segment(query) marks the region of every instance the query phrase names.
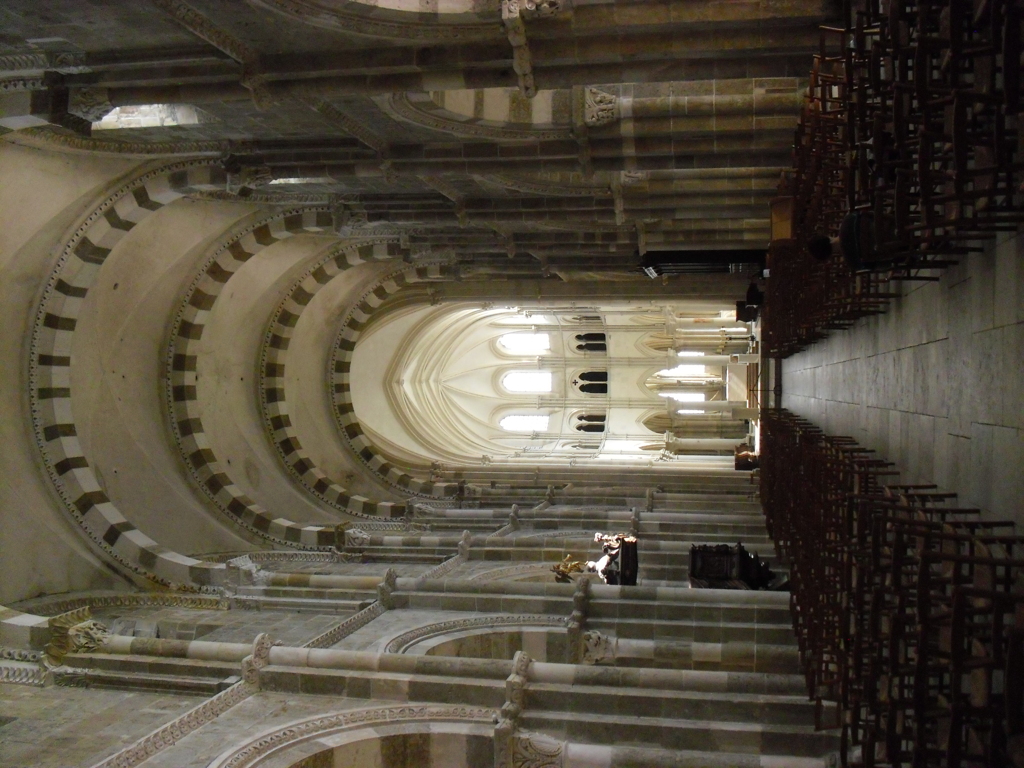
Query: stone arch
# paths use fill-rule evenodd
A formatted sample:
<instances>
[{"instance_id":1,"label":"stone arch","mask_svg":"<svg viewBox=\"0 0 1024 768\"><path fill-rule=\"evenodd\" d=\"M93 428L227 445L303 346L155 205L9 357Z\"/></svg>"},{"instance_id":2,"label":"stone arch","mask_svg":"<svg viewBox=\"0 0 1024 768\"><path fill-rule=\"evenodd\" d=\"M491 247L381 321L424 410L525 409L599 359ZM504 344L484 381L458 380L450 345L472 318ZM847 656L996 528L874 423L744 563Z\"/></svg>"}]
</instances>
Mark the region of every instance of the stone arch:
<instances>
[{"instance_id":1,"label":"stone arch","mask_svg":"<svg viewBox=\"0 0 1024 768\"><path fill-rule=\"evenodd\" d=\"M411 268L385 277L378 285L365 293L361 301L352 308L346 317L333 350L330 364L332 372L335 416L343 435L355 453L369 469L386 482L404 490L427 496L451 496L459 491L459 485L451 483L440 484L427 479L413 477L397 467L380 454L364 432L356 415L351 393L350 376L353 354L357 341L372 317L389 297L411 284L441 277L443 273L441 263Z\"/></svg>"},{"instance_id":2,"label":"stone arch","mask_svg":"<svg viewBox=\"0 0 1024 768\"><path fill-rule=\"evenodd\" d=\"M249 497L234 483L210 447L201 419L196 382L198 354L197 347L210 312L229 280L244 263L266 247L304 232L318 233L331 230L333 223L330 211L325 207L281 211L246 227L223 241L206 260L187 290L173 321L167 358L167 396L172 435L190 474L202 492L223 512L236 523L258 536L289 547L308 548L332 547L335 542L334 526L306 525L275 517Z\"/></svg>"},{"instance_id":3,"label":"stone arch","mask_svg":"<svg viewBox=\"0 0 1024 768\"><path fill-rule=\"evenodd\" d=\"M498 615L458 619L424 625L400 634L388 642L384 648L385 653L395 653L419 655L430 655L430 650L446 643L467 637L501 633L520 632L527 627L546 632L556 628L564 629L565 622L564 618L539 615ZM537 658L531 653L531 658Z\"/></svg>"},{"instance_id":4,"label":"stone arch","mask_svg":"<svg viewBox=\"0 0 1024 768\"><path fill-rule=\"evenodd\" d=\"M346 268L363 261L388 259L398 254L393 237L345 246L311 269L296 283L274 313L267 331L261 355L261 379L260 388L264 419L276 450L291 473L314 495L339 510L358 516L380 515L401 516L405 511L404 505L387 502L376 502L351 494L317 467L303 449L289 417L285 387L287 352L291 335L300 315L316 293ZM407 475L379 456L379 452L368 442L356 449L350 431L346 429L342 433L360 459L382 479L402 489L430 495L452 495L459 489L455 484L438 485ZM382 285L402 286L440 275L439 265L433 265L390 274L382 280ZM346 330L354 318L351 311L342 327ZM372 290L362 298L364 303L368 295L377 295Z\"/></svg>"},{"instance_id":5,"label":"stone arch","mask_svg":"<svg viewBox=\"0 0 1024 768\"><path fill-rule=\"evenodd\" d=\"M29 365L29 394L35 438L48 475L66 511L88 538L116 563L128 571L164 585L188 589L222 580L225 568L224 564L206 562L166 549L133 525L104 493L78 439L71 394L71 357L75 329L85 299L110 252L130 230L152 213L198 189L224 188L226 173L206 160L191 160L149 169L122 183L82 219L66 241L40 297L32 335Z\"/></svg>"},{"instance_id":6,"label":"stone arch","mask_svg":"<svg viewBox=\"0 0 1024 768\"><path fill-rule=\"evenodd\" d=\"M498 711L489 708L458 705L405 705L346 710L342 712L318 715L263 731L239 745L231 747L212 762L209 768L248 768L259 764L272 753L280 764L298 765L321 753L326 753L327 765L346 765L344 747L388 737L415 734L462 734L484 740L478 749L452 749L445 752L468 757L476 753L493 759L493 723ZM468 761L463 768L477 768ZM334 762L340 751L342 762ZM428 761L417 764L429 765Z\"/></svg>"}]
</instances>

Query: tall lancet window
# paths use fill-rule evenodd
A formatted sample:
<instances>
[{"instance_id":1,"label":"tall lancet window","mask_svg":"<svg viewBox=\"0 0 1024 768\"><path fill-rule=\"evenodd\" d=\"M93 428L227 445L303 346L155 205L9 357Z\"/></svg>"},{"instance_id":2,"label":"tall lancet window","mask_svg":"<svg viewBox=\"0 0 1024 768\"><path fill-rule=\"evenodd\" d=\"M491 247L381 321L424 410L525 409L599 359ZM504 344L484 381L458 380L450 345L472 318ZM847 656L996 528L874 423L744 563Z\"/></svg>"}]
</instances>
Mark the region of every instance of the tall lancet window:
<instances>
[{"instance_id":1,"label":"tall lancet window","mask_svg":"<svg viewBox=\"0 0 1024 768\"><path fill-rule=\"evenodd\" d=\"M549 416L545 414L512 414L501 419L499 424L503 430L514 432L534 432L547 431L549 424Z\"/></svg>"},{"instance_id":2,"label":"tall lancet window","mask_svg":"<svg viewBox=\"0 0 1024 768\"><path fill-rule=\"evenodd\" d=\"M550 350L550 339L548 333L510 333L502 335L499 339L499 344L508 354L527 356L533 356L545 353Z\"/></svg>"},{"instance_id":3,"label":"tall lancet window","mask_svg":"<svg viewBox=\"0 0 1024 768\"><path fill-rule=\"evenodd\" d=\"M518 370L507 373L502 379L502 385L507 391L515 393L549 393L552 389L552 375L550 371L524 371Z\"/></svg>"}]
</instances>

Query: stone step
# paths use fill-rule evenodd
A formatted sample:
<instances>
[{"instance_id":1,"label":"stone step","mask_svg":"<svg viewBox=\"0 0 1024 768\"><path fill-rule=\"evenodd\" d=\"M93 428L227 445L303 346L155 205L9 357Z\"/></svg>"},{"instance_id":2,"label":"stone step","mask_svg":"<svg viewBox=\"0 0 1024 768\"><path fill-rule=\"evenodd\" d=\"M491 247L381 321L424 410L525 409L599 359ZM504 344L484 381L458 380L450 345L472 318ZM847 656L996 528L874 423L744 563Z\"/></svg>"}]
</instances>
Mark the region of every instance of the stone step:
<instances>
[{"instance_id":1,"label":"stone step","mask_svg":"<svg viewBox=\"0 0 1024 768\"><path fill-rule=\"evenodd\" d=\"M779 757L771 757L764 761L760 756L725 752L712 752L692 750L668 750L624 746L609 748L610 756L600 755L601 761L593 764L624 766L643 766L647 768L822 768L828 764L821 756L809 757L801 757L790 755Z\"/></svg>"},{"instance_id":2,"label":"stone step","mask_svg":"<svg viewBox=\"0 0 1024 768\"><path fill-rule=\"evenodd\" d=\"M838 736L830 732L816 732L813 725L780 724L699 719L680 719L656 717L642 717L630 714L597 714L590 712L563 712L527 709L519 718L519 728L545 733L558 739L585 743L645 747L657 746L663 749L711 752L727 752L746 755L791 755L799 757L821 757L838 748Z\"/></svg>"},{"instance_id":3,"label":"stone step","mask_svg":"<svg viewBox=\"0 0 1024 768\"><path fill-rule=\"evenodd\" d=\"M651 669L685 669L697 671L750 672L773 674L800 674L802 670L798 646L794 643L790 645L776 645L756 642L752 639L717 642L701 642L696 640L659 637L655 642L654 649L649 646L639 651L627 648L630 638L622 637L619 646L619 654L614 661L615 665L622 668Z\"/></svg>"},{"instance_id":4,"label":"stone step","mask_svg":"<svg viewBox=\"0 0 1024 768\"><path fill-rule=\"evenodd\" d=\"M204 678L219 680L240 674L240 664L233 662L221 662L188 658L166 657L130 654L76 653L67 655L63 662L65 666L102 671L129 673L148 673L169 676Z\"/></svg>"},{"instance_id":5,"label":"stone step","mask_svg":"<svg viewBox=\"0 0 1024 768\"><path fill-rule=\"evenodd\" d=\"M202 678L185 677L135 672L125 673L109 670L95 670L78 668L70 675L55 672L55 678L59 684L70 684L82 687L158 692L204 696L213 696L236 682L240 678L233 678L219 681Z\"/></svg>"},{"instance_id":6,"label":"stone step","mask_svg":"<svg viewBox=\"0 0 1024 768\"><path fill-rule=\"evenodd\" d=\"M359 600L340 600L322 599L315 596L298 594L290 597L265 595L250 586L245 593L240 591L232 600L241 607L257 607L261 610L278 610L305 613L336 614L346 617L361 610L371 603L376 597Z\"/></svg>"},{"instance_id":7,"label":"stone step","mask_svg":"<svg viewBox=\"0 0 1024 768\"><path fill-rule=\"evenodd\" d=\"M380 672L369 673L356 670L322 669L270 665L261 670L260 679L261 690L291 693L296 693L406 702L414 701L418 702L455 703L478 706L500 708L505 701L506 685L503 679L466 678L447 676L397 674Z\"/></svg>"},{"instance_id":8,"label":"stone step","mask_svg":"<svg viewBox=\"0 0 1024 768\"><path fill-rule=\"evenodd\" d=\"M775 625L791 627L791 618L788 604L781 605L763 596L772 593L732 590L699 590L705 592L742 594L751 598L749 603L731 603L719 594L707 597L708 602L687 601L686 595L659 600L627 599L610 599L603 596L592 596L588 605L588 619L613 619L619 617L634 620L661 620L685 622L728 623ZM713 602L717 597L722 602Z\"/></svg>"},{"instance_id":9,"label":"stone step","mask_svg":"<svg viewBox=\"0 0 1024 768\"><path fill-rule=\"evenodd\" d=\"M393 595L396 607L423 610L473 611L485 613L496 613L562 615L568 616L572 609L572 596L543 596L539 595L521 596L502 594L449 593L421 591L412 592L396 591Z\"/></svg>"},{"instance_id":10,"label":"stone step","mask_svg":"<svg viewBox=\"0 0 1024 768\"><path fill-rule=\"evenodd\" d=\"M59 682L90 687L130 690L156 691L211 696L239 681L240 669L238 664L213 662L188 659L125 655L87 654L70 654L64 658L63 673L57 676Z\"/></svg>"},{"instance_id":11,"label":"stone step","mask_svg":"<svg viewBox=\"0 0 1024 768\"><path fill-rule=\"evenodd\" d=\"M673 719L805 725L814 721L815 703L804 695L763 694L724 692L667 690L611 686L572 686L531 682L526 689L526 710L548 710L568 714L625 715Z\"/></svg>"},{"instance_id":12,"label":"stone step","mask_svg":"<svg viewBox=\"0 0 1024 768\"><path fill-rule=\"evenodd\" d=\"M617 617L600 618L590 616L586 627L626 639L708 643L760 643L773 646L796 646L797 641L791 626L784 624L754 624L675 621L661 619Z\"/></svg>"}]
</instances>

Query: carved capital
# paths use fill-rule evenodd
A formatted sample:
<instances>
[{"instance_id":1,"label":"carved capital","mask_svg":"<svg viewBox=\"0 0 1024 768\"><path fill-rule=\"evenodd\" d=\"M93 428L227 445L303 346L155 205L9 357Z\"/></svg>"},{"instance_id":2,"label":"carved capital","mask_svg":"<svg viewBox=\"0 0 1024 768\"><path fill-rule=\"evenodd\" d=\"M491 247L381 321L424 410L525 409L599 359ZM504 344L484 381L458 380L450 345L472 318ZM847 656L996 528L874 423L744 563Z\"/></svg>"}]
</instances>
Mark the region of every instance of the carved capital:
<instances>
[{"instance_id":1,"label":"carved capital","mask_svg":"<svg viewBox=\"0 0 1024 768\"><path fill-rule=\"evenodd\" d=\"M225 190L232 194L237 194L244 188L253 188L268 183L274 179L273 171L267 166L241 166L237 172L228 172Z\"/></svg>"},{"instance_id":2,"label":"carved capital","mask_svg":"<svg viewBox=\"0 0 1024 768\"><path fill-rule=\"evenodd\" d=\"M395 609L395 603L393 597L393 593L397 587L397 572L392 568L388 568L385 573L383 581L377 587L378 600L385 609L390 610Z\"/></svg>"},{"instance_id":3,"label":"carved capital","mask_svg":"<svg viewBox=\"0 0 1024 768\"><path fill-rule=\"evenodd\" d=\"M350 528L345 531L344 541L346 547L359 548L363 548L369 544L371 537L369 533L359 528Z\"/></svg>"},{"instance_id":4,"label":"carved capital","mask_svg":"<svg viewBox=\"0 0 1024 768\"><path fill-rule=\"evenodd\" d=\"M520 4L519 12L524 18L533 19L548 18L557 15L566 15L571 13L572 9L572 3L568 0L523 0Z\"/></svg>"},{"instance_id":5,"label":"carved capital","mask_svg":"<svg viewBox=\"0 0 1024 768\"><path fill-rule=\"evenodd\" d=\"M472 535L470 531L464 530L458 546L458 555L462 557L466 561L469 557L469 552L472 541Z\"/></svg>"},{"instance_id":6,"label":"carved capital","mask_svg":"<svg viewBox=\"0 0 1024 768\"><path fill-rule=\"evenodd\" d=\"M270 650L275 644L267 633L261 633L254 639L252 654L244 659L242 663L242 676L245 683L258 689L259 683L259 671L269 664Z\"/></svg>"},{"instance_id":7,"label":"carved capital","mask_svg":"<svg viewBox=\"0 0 1024 768\"><path fill-rule=\"evenodd\" d=\"M98 122L115 108L109 100L107 88L90 87L88 88L75 88L70 91L68 111L90 122Z\"/></svg>"},{"instance_id":8,"label":"carved capital","mask_svg":"<svg viewBox=\"0 0 1024 768\"><path fill-rule=\"evenodd\" d=\"M512 740L512 758L511 765L515 768L562 768L564 759L565 743L544 734L528 732L518 732Z\"/></svg>"},{"instance_id":9,"label":"carved capital","mask_svg":"<svg viewBox=\"0 0 1024 768\"><path fill-rule=\"evenodd\" d=\"M603 634L594 630L590 630L583 633L581 640L582 645L581 652L581 659L583 664L596 664L602 661L615 658L617 647L617 639Z\"/></svg>"},{"instance_id":10,"label":"carved capital","mask_svg":"<svg viewBox=\"0 0 1024 768\"><path fill-rule=\"evenodd\" d=\"M620 109L618 97L592 87L587 87L584 91L584 121L588 127L598 127L611 123L620 118Z\"/></svg>"},{"instance_id":11,"label":"carved capital","mask_svg":"<svg viewBox=\"0 0 1024 768\"><path fill-rule=\"evenodd\" d=\"M68 631L68 637L70 644L70 652L76 653L93 651L100 647L109 638L111 633L105 625L95 620L91 619L71 627Z\"/></svg>"}]
</instances>

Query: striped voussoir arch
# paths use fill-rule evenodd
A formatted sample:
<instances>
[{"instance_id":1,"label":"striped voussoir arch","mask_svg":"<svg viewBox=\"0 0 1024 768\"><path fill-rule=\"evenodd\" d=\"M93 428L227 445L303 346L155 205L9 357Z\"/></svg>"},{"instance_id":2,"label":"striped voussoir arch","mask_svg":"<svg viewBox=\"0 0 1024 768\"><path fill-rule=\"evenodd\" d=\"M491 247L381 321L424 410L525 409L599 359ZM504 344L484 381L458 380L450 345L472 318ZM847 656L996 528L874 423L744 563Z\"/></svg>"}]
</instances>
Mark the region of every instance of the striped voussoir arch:
<instances>
[{"instance_id":1,"label":"striped voussoir arch","mask_svg":"<svg viewBox=\"0 0 1024 768\"><path fill-rule=\"evenodd\" d=\"M227 179L223 170L206 160L179 162L151 170L123 183L86 216L66 243L44 289L35 320L29 366L30 400L36 441L48 473L67 511L91 539L118 563L133 572L166 586L191 588L221 582L225 565L201 561L162 547L129 522L104 493L80 443L72 408L71 377L74 332L86 297L111 251L141 220L192 191L223 189Z\"/></svg>"},{"instance_id":2,"label":"striped voussoir arch","mask_svg":"<svg viewBox=\"0 0 1024 768\"><path fill-rule=\"evenodd\" d=\"M331 548L335 541L334 526L307 525L275 517L249 497L235 484L213 452L201 421L197 390L197 347L214 304L229 280L245 262L270 245L302 233L333 233L333 221L328 207L283 211L247 227L244 231L234 234L217 248L193 280L176 314L168 354L168 402L175 441L191 475L205 494L236 523L253 533L278 544L305 549Z\"/></svg>"},{"instance_id":3,"label":"striped voussoir arch","mask_svg":"<svg viewBox=\"0 0 1024 768\"><path fill-rule=\"evenodd\" d=\"M351 493L317 467L304 450L291 421L285 390L285 375L289 345L300 316L316 294L333 279L349 268L365 262L389 260L403 254L396 237L362 241L333 248L330 254L307 272L293 287L272 316L264 341L261 357L261 398L263 415L273 443L288 470L307 490L326 503L350 515L364 518L399 517L405 514L405 506L394 502L376 501Z\"/></svg>"},{"instance_id":4,"label":"striped voussoir arch","mask_svg":"<svg viewBox=\"0 0 1024 768\"><path fill-rule=\"evenodd\" d=\"M431 480L413 477L384 458L363 431L356 415L351 396L350 376L352 357L358 340L373 315L390 296L415 283L441 279L445 273L445 263L432 263L413 267L388 276L364 296L349 313L344 322L332 355L333 384L335 413L343 434L357 456L376 474L385 481L408 492L425 496L453 496L460 491L457 483L436 483Z\"/></svg>"}]
</instances>

